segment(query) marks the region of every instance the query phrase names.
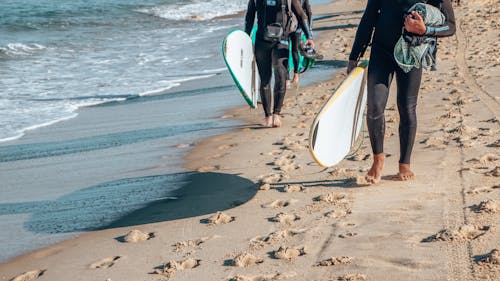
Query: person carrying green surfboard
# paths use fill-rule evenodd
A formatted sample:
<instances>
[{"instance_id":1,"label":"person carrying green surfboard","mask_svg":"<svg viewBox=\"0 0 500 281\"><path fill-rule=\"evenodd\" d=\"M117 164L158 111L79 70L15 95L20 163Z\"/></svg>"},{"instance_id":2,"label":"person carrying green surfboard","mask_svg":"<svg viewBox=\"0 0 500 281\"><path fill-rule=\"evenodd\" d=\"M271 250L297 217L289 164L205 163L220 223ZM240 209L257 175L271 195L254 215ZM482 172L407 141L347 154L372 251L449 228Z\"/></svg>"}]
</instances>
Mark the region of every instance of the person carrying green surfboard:
<instances>
[{"instance_id":1,"label":"person carrying green surfboard","mask_svg":"<svg viewBox=\"0 0 500 281\"><path fill-rule=\"evenodd\" d=\"M283 105L286 92L286 82L288 75L288 60L289 52L288 41L291 33L296 31L297 27L301 28L307 39L306 44L314 48L314 43L312 33L308 23L308 18L302 8L301 0L249 0L248 7L245 18L245 32L250 36L254 23L256 14L258 27L255 44L255 55L261 81L260 90L262 103L265 115L265 121L263 125L267 127L281 127L282 123L280 118L281 110ZM270 86L273 69L275 78L274 93L274 101L271 105L271 90Z\"/></svg>"},{"instance_id":2,"label":"person carrying green surfboard","mask_svg":"<svg viewBox=\"0 0 500 281\"><path fill-rule=\"evenodd\" d=\"M291 49L292 56L293 62L293 84L298 87L299 81L299 72L300 62L299 55L300 49L299 49L302 42L302 31L299 27L297 30L290 35ZM310 28L312 28L312 10L310 5L309 0L300 0L302 8L307 16L308 23Z\"/></svg>"}]
</instances>

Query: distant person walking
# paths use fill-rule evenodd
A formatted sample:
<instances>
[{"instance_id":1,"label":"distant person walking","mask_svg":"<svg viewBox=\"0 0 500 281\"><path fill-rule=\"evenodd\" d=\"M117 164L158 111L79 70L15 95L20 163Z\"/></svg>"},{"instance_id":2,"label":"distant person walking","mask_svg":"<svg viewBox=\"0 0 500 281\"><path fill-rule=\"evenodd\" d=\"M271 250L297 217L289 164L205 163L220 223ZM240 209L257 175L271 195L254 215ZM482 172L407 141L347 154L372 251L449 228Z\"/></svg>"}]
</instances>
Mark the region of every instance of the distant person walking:
<instances>
[{"instance_id":1,"label":"distant person walking","mask_svg":"<svg viewBox=\"0 0 500 281\"><path fill-rule=\"evenodd\" d=\"M396 62L393 54L395 46L401 35L402 28L412 36L444 37L453 35L455 31L455 20L451 0L418 1L402 0L368 0L366 8L359 25L349 59L348 73L355 67L365 51L371 40L371 52L368 73L367 89L368 91L367 122L374 159L372 166L365 178L370 183L377 183L381 178L384 165L384 149L385 123L384 111L387 103L391 81L395 74L397 82L397 103L400 119L399 129L400 149L399 168L398 179L403 180L411 180L416 176L410 168L410 159L415 139L417 124L416 109L422 74L422 68L413 69L408 72L403 71ZM420 14L414 11L408 14L407 11L416 3L424 3L429 4L440 9L445 18L444 24L439 26L426 26L424 20Z\"/></svg>"},{"instance_id":2,"label":"distant person walking","mask_svg":"<svg viewBox=\"0 0 500 281\"><path fill-rule=\"evenodd\" d=\"M294 71L293 80L293 84L298 87L299 81L299 68L300 58L299 60L300 45L302 42L302 30L303 29L299 28L290 35L291 49L293 64L293 73ZM307 16L307 20L310 28L312 29L312 12L309 0L300 0L302 8Z\"/></svg>"},{"instance_id":3,"label":"distant person walking","mask_svg":"<svg viewBox=\"0 0 500 281\"><path fill-rule=\"evenodd\" d=\"M245 32L250 35L254 24L256 14L258 19L258 29L256 34L255 51L256 60L261 81L260 91L262 103L265 115L264 127L281 127L282 123L280 118L281 110L283 105L286 92L286 82L288 75L288 68L289 46L283 42L288 42L290 33L297 29L290 29L290 24L293 24L293 16L297 24L303 31L307 38L306 44L314 46L313 36L308 23L308 19L302 8L300 0L249 0L248 7L245 19ZM275 78L274 93L274 101L271 105L271 90L270 86L273 69Z\"/></svg>"}]
</instances>

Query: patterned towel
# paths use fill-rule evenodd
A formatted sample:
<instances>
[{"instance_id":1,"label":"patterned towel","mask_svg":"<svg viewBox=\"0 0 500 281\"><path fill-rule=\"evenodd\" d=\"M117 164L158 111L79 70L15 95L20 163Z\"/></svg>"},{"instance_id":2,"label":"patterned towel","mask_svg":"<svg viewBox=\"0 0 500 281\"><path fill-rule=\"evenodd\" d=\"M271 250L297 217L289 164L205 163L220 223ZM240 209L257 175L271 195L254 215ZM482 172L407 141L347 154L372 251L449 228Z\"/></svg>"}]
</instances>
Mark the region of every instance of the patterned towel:
<instances>
[{"instance_id":1,"label":"patterned towel","mask_svg":"<svg viewBox=\"0 0 500 281\"><path fill-rule=\"evenodd\" d=\"M435 63L435 59L433 55L436 44L436 38L433 37L412 35L406 32L403 27L403 34L398 41L394 50L394 57L399 66L400 66L406 74L414 68L418 69L418 68L423 67L426 69ZM426 26L438 26L444 24L445 20L445 16L441 13L440 9L430 5L422 3L417 3L410 8L408 12L417 11L423 18Z\"/></svg>"}]
</instances>

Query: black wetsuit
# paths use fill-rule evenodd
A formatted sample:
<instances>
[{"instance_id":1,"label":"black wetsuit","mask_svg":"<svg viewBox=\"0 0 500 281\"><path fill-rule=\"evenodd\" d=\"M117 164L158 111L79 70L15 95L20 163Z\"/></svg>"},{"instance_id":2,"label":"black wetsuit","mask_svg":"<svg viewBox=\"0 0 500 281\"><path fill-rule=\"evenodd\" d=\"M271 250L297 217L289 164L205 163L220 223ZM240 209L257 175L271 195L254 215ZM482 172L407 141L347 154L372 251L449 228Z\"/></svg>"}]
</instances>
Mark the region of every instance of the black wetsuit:
<instances>
[{"instance_id":1,"label":"black wetsuit","mask_svg":"<svg viewBox=\"0 0 500 281\"><path fill-rule=\"evenodd\" d=\"M286 81L288 74L288 62L289 52L288 45L280 42L269 42L264 39L264 32L267 25L274 23L282 23L282 16L281 1L283 0L249 0L247 13L245 19L245 33L250 34L254 24L255 16L257 13L258 25L258 29L256 34L255 51L256 60L259 71L261 82L260 90L262 103L266 117L275 114L280 114L286 92ZM296 15L299 24L308 39L312 39L312 35L307 21L307 17L301 7L300 0L292 0L292 12ZM275 83L274 90L274 105L271 109L271 90L270 85L273 68L274 70ZM265 6L264 1L267 1Z\"/></svg>"},{"instance_id":2,"label":"black wetsuit","mask_svg":"<svg viewBox=\"0 0 500 281\"><path fill-rule=\"evenodd\" d=\"M293 63L294 67L294 73L298 73L299 71L299 49L300 45L299 45L302 41L302 31L303 30L299 29L297 31L291 34L290 35L291 46ZM302 8L307 16L309 27L312 28L312 12L309 0L301 0Z\"/></svg>"},{"instance_id":3,"label":"black wetsuit","mask_svg":"<svg viewBox=\"0 0 500 281\"><path fill-rule=\"evenodd\" d=\"M426 3L440 8L446 19L445 23L441 26L435 27L427 27L426 36L444 37L453 35L455 31L455 18L450 0L419 1L389 0L369 0L357 31L355 41L349 59L358 60L363 54L373 35L370 60L369 64L367 88L368 92L367 122L373 153L378 154L383 152L383 146L385 130L385 123L384 112L387 102L391 80L395 73L397 82L397 102L400 119L399 129L400 141L400 163L409 163L415 138L417 125L416 110L419 88L421 83L422 69L414 69L406 74L396 63L393 54L394 48L401 34L404 23L405 12L416 3Z\"/></svg>"}]
</instances>

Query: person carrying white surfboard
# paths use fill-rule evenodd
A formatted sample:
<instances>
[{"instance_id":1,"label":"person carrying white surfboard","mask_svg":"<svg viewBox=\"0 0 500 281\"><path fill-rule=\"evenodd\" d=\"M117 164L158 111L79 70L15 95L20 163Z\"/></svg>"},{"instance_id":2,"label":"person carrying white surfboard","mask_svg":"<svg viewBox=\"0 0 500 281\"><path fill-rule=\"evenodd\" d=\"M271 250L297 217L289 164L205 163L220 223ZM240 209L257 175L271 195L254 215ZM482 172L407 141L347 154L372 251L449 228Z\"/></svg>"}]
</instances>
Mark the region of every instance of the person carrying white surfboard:
<instances>
[{"instance_id":1,"label":"person carrying white surfboard","mask_svg":"<svg viewBox=\"0 0 500 281\"><path fill-rule=\"evenodd\" d=\"M283 42L288 42L290 34L297 29L297 25L302 29L307 39L306 44L314 46L313 36L309 26L307 16L303 10L300 0L249 0L248 7L245 19L245 32L250 35L254 24L256 14L259 21L257 21L258 27L256 35L255 48L255 55L261 81L260 88L261 99L265 115L265 121L264 126L269 127L280 127L282 124L280 116L286 92L286 82L288 74L288 64L289 50L288 44ZM271 90L270 86L273 69L275 81L274 90L274 101L272 106L271 102Z\"/></svg>"},{"instance_id":2,"label":"person carrying white surfboard","mask_svg":"<svg viewBox=\"0 0 500 281\"><path fill-rule=\"evenodd\" d=\"M399 171L398 176L400 180L408 180L413 179L415 175L410 168L410 159L415 139L417 122L416 109L423 68L415 68L407 73L400 68L396 62L393 55L395 46L401 35L403 29L404 34L408 33L412 36L445 37L453 35L455 31L455 21L453 9L450 0L432 0L426 1L404 0L368 0L366 8L359 25L349 59L348 74L356 65L371 41L371 51L367 82L368 97L367 112L367 123L374 159L372 166L365 178L370 183L376 183L380 181L384 164L384 157L383 149L385 129L384 111L387 103L392 78L396 75L397 85L397 102L400 119L399 129L400 147ZM445 22L438 26L426 26L422 16L416 12L406 13L416 3L425 3L439 8L445 18Z\"/></svg>"}]
</instances>

